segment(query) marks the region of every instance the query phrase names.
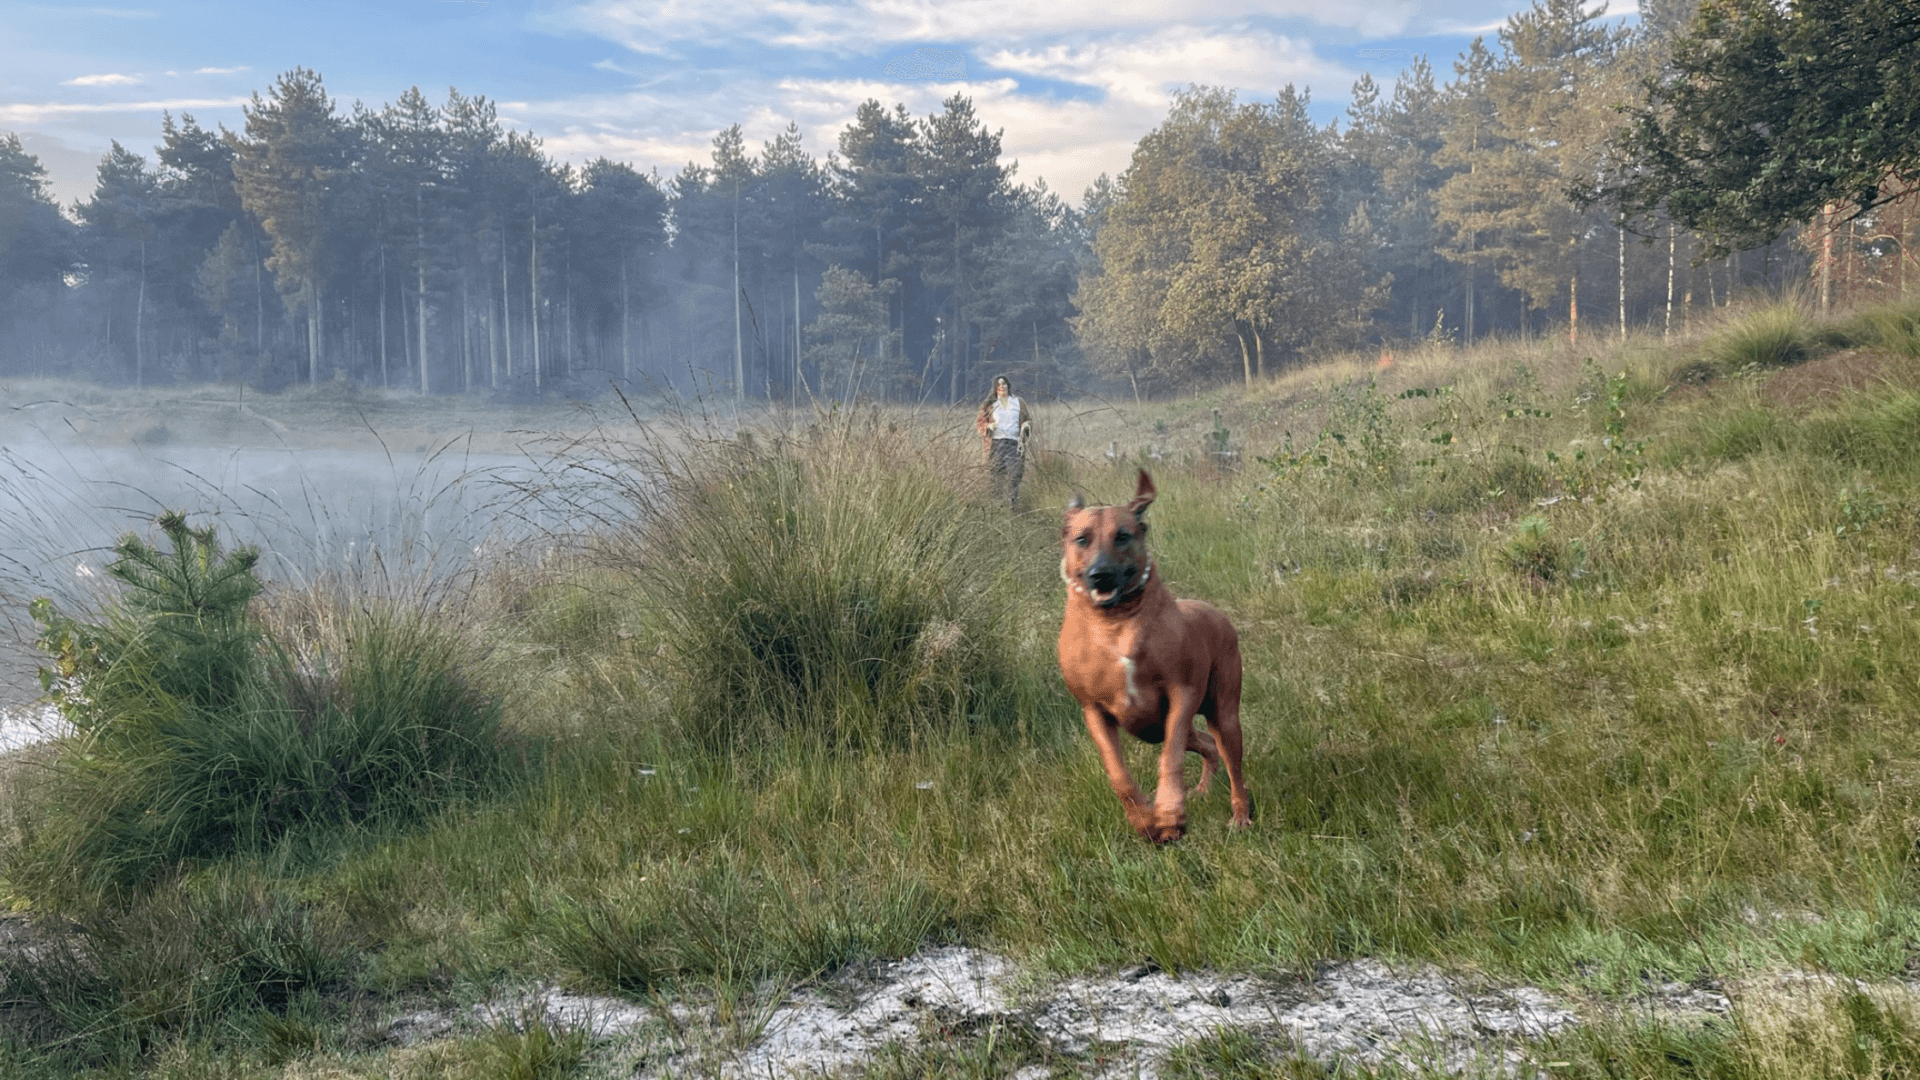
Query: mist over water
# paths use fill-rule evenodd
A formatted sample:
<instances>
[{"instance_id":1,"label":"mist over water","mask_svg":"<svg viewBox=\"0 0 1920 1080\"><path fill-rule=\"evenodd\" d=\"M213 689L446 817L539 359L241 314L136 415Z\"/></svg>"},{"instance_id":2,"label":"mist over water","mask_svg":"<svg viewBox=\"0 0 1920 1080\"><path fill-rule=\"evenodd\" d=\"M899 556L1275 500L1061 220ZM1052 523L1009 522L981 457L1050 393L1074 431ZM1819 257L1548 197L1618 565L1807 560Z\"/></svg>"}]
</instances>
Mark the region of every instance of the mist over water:
<instances>
[{"instance_id":1,"label":"mist over water","mask_svg":"<svg viewBox=\"0 0 1920 1080\"><path fill-rule=\"evenodd\" d=\"M533 555L580 531L618 518L622 507L595 491L596 478L611 474L605 464L581 457L466 452L456 440L429 452L390 452L370 433L362 446L335 448L93 445L35 428L10 423L0 427L0 627L0 710L0 751L37 712L28 705L39 695L29 601L45 595L68 611L93 611L119 588L104 571L116 541L128 532L156 538L153 517L164 509L185 512L194 526L215 525L222 546L257 545L262 552L258 571L270 590L341 579L369 591L417 590L452 580L479 560L500 554Z\"/></svg>"}]
</instances>

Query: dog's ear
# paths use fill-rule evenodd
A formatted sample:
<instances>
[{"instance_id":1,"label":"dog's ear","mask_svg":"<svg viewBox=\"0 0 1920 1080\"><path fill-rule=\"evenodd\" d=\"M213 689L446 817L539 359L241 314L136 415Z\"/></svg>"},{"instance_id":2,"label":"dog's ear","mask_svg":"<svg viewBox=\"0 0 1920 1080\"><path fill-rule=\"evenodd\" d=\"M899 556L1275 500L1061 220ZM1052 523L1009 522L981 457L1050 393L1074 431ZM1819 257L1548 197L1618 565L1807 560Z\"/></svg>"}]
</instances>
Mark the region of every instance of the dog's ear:
<instances>
[{"instance_id":1,"label":"dog's ear","mask_svg":"<svg viewBox=\"0 0 1920 1080\"><path fill-rule=\"evenodd\" d=\"M1138 472L1137 490L1135 496L1127 505L1128 512L1138 518L1153 502L1157 493L1148 473L1143 469Z\"/></svg>"},{"instance_id":2,"label":"dog's ear","mask_svg":"<svg viewBox=\"0 0 1920 1080\"><path fill-rule=\"evenodd\" d=\"M1066 508L1067 512L1071 513L1083 510L1086 506L1086 502L1083 494L1076 489L1072 494Z\"/></svg>"}]
</instances>

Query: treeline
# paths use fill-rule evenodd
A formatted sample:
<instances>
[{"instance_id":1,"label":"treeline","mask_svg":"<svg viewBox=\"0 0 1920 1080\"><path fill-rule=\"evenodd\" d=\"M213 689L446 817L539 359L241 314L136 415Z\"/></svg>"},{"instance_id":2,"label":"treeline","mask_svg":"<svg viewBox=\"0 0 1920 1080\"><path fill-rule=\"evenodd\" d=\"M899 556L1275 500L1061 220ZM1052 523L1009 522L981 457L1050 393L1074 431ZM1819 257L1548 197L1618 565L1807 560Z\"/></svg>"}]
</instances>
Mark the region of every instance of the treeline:
<instances>
[{"instance_id":1,"label":"treeline","mask_svg":"<svg viewBox=\"0 0 1920 1080\"><path fill-rule=\"evenodd\" d=\"M1647 0L1633 32L1606 24L1581 0L1543 0L1511 18L1493 47L1478 39L1454 64L1455 79L1441 86L1423 58L1402 74L1388 95L1367 76L1355 85L1344 123L1318 127L1308 117L1306 96L1287 88L1271 103L1241 103L1225 91L1200 88L1177 96L1167 121L1141 141L1126 172L1089 200L1095 270L1081 281L1082 328L1096 366L1144 385L1177 385L1199 377L1252 379L1311 350L1426 337L1464 343L1491 333L1614 332L1686 319L1695 306L1722 303L1740 286L1781 284L1804 272L1804 259L1783 241L1702 263L1700 240L1656 218L1634 223L1604 204L1583 208L1569 193L1605 174L1621 106L1634 100L1690 14L1684 0Z\"/></svg>"},{"instance_id":2,"label":"treeline","mask_svg":"<svg viewBox=\"0 0 1920 1080\"><path fill-rule=\"evenodd\" d=\"M1443 86L1423 58L1399 76L1390 96L1366 76L1355 85L1344 122L1316 128L1303 95L1287 87L1271 103L1240 103L1227 91L1197 87L1177 96L1166 121L1141 141L1122 176L1096 184L1086 203L1093 255L1076 297L1082 343L1093 368L1143 387L1257 377L1308 352L1409 339L1468 342L1487 333L1593 335L1680 327L1702 306L1723 305L1744 288L1782 289L1812 279L1821 303L1911 293L1920 283L1913 242L1920 205L1920 6L1909 0L1642 0L1633 29L1609 24L1583 0L1537 0L1500 29L1495 47L1476 39Z\"/></svg>"},{"instance_id":3,"label":"treeline","mask_svg":"<svg viewBox=\"0 0 1920 1080\"><path fill-rule=\"evenodd\" d=\"M753 153L736 125L716 137L710 162L691 164L665 182L604 158L579 169L547 158L535 136L503 129L489 100L453 93L437 107L415 88L382 109L338 109L315 72L294 69L245 109L244 131L205 130L191 116L165 117L155 163L116 144L100 164L95 192L65 217L46 194L44 171L12 135L0 147L0 373L81 376L133 382L241 378L269 385L337 379L437 393L488 389L597 392L611 380L726 386L741 396L813 399L861 394L944 400L973 395L981 365L1017 366L1056 381L1078 367L1068 302L1084 241L1079 215L1042 185L1020 186L1000 160L1000 140L958 95L924 119L869 101L824 162L809 153L794 127Z\"/></svg>"},{"instance_id":4,"label":"treeline","mask_svg":"<svg viewBox=\"0 0 1920 1080\"><path fill-rule=\"evenodd\" d=\"M1743 290L1817 280L1821 299L1920 285L1912 250L1920 169L1920 11L1907 0L1707 0L1643 0L1634 28L1607 23L1581 0L1536 0L1488 42L1475 40L1443 84L1420 58L1387 91L1363 76L1341 121L1317 126L1294 87L1258 104L1203 86L1181 93L1118 178L1100 177L1076 208L1000 163L1001 143L958 94L925 118L869 100L822 160L790 129L754 153L735 125L715 137L711 157L664 181L604 158L579 169L550 160L533 135L504 130L488 100L453 93L437 108L415 89L381 110L335 108L315 72L292 70L247 108L242 132L204 130L189 116L164 118L156 164L117 146L101 163L96 191L67 217L47 198L42 170L12 136L0 142L0 370L128 380L242 378L269 385L336 378L430 392L595 390L610 381L666 380L777 400L968 400L999 370L1040 394L1106 380L1137 392L1261 376L1313 352L1414 340L1466 343L1489 334L1614 334L1676 327Z\"/></svg>"}]
</instances>

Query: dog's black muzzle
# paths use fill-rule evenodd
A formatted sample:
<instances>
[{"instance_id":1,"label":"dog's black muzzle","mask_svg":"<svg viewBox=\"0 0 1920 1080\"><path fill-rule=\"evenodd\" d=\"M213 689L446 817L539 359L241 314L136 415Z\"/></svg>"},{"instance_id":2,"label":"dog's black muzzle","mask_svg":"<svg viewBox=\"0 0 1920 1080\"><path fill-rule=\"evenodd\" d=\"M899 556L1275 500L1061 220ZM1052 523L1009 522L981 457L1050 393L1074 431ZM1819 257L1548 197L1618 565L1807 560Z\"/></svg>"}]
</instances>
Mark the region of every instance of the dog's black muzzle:
<instances>
[{"instance_id":1,"label":"dog's black muzzle","mask_svg":"<svg viewBox=\"0 0 1920 1080\"><path fill-rule=\"evenodd\" d=\"M1133 565L1119 562L1102 555L1085 572L1084 581L1088 594L1098 607L1111 607L1123 598L1138 576L1140 570Z\"/></svg>"}]
</instances>

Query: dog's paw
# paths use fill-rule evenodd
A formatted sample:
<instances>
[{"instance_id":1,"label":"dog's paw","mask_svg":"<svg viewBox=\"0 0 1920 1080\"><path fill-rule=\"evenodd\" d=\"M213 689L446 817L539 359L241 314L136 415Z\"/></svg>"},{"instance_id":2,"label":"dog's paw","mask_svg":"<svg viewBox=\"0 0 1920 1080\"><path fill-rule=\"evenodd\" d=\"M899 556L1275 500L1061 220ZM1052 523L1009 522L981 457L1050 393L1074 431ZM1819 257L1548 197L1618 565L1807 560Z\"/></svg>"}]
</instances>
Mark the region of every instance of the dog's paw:
<instances>
[{"instance_id":1,"label":"dog's paw","mask_svg":"<svg viewBox=\"0 0 1920 1080\"><path fill-rule=\"evenodd\" d=\"M1237 799L1229 824L1232 829L1243 829L1251 827L1253 823L1254 802L1250 794L1244 801L1244 806Z\"/></svg>"},{"instance_id":2,"label":"dog's paw","mask_svg":"<svg viewBox=\"0 0 1920 1080\"><path fill-rule=\"evenodd\" d=\"M1169 823L1156 822L1140 830L1145 838L1157 844L1171 843L1182 839L1186 830L1186 824L1183 819Z\"/></svg>"},{"instance_id":3,"label":"dog's paw","mask_svg":"<svg viewBox=\"0 0 1920 1080\"><path fill-rule=\"evenodd\" d=\"M1155 825L1155 815L1153 806L1149 803L1126 804L1125 809L1128 825L1143 836L1148 835Z\"/></svg>"}]
</instances>

